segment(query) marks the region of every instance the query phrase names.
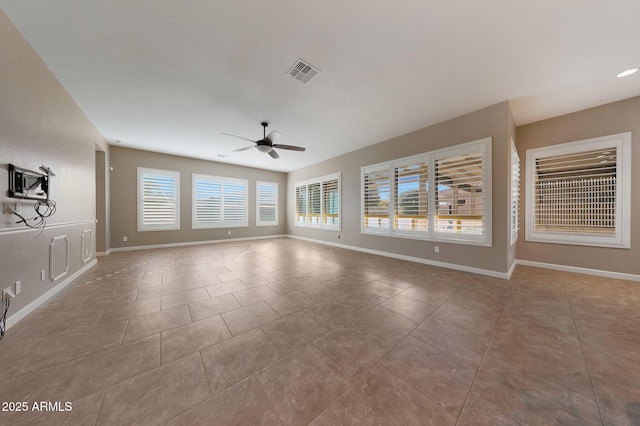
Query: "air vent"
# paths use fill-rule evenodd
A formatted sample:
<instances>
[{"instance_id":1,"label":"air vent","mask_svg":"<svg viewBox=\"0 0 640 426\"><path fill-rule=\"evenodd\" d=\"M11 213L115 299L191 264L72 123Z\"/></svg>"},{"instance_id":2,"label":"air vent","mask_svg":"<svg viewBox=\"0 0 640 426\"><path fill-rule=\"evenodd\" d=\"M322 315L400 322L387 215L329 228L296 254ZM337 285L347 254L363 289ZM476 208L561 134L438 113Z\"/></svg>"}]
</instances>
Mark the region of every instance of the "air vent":
<instances>
[{"instance_id":1,"label":"air vent","mask_svg":"<svg viewBox=\"0 0 640 426\"><path fill-rule=\"evenodd\" d=\"M293 78L307 85L309 81L321 71L300 59L288 70L287 74Z\"/></svg>"}]
</instances>

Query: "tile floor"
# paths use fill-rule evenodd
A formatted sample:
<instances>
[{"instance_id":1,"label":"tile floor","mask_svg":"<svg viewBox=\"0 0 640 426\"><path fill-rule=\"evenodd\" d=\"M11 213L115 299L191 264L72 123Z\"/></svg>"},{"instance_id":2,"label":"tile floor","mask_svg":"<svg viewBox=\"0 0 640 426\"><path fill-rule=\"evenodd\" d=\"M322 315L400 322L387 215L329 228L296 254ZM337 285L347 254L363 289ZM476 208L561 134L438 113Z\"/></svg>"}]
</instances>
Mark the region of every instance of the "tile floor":
<instances>
[{"instance_id":1,"label":"tile floor","mask_svg":"<svg viewBox=\"0 0 640 426\"><path fill-rule=\"evenodd\" d=\"M457 425L640 424L640 284L518 266L510 281L447 270L289 239L277 239L111 254L44 305L8 331L0 346L0 401L55 402L72 402L71 412L0 412L0 424L160 425L234 424L333 425L369 424L392 425Z\"/></svg>"}]
</instances>

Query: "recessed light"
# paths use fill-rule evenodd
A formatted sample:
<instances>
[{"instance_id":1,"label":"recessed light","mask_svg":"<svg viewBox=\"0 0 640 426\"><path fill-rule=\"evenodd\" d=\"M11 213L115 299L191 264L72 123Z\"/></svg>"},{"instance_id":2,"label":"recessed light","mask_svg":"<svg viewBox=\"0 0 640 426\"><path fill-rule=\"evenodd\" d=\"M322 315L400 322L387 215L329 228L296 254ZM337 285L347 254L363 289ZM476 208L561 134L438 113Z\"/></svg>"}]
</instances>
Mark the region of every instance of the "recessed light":
<instances>
[{"instance_id":1,"label":"recessed light","mask_svg":"<svg viewBox=\"0 0 640 426\"><path fill-rule=\"evenodd\" d=\"M622 72L617 75L618 78L625 77L633 74L637 72L638 70L638 68L632 68L634 69L629 69Z\"/></svg>"},{"instance_id":2,"label":"recessed light","mask_svg":"<svg viewBox=\"0 0 640 426\"><path fill-rule=\"evenodd\" d=\"M115 143L119 144L123 144L124 143L120 140L115 140Z\"/></svg>"},{"instance_id":3,"label":"recessed light","mask_svg":"<svg viewBox=\"0 0 640 426\"><path fill-rule=\"evenodd\" d=\"M224 159L229 158L229 155L222 154L218 154L217 157L221 159Z\"/></svg>"}]
</instances>

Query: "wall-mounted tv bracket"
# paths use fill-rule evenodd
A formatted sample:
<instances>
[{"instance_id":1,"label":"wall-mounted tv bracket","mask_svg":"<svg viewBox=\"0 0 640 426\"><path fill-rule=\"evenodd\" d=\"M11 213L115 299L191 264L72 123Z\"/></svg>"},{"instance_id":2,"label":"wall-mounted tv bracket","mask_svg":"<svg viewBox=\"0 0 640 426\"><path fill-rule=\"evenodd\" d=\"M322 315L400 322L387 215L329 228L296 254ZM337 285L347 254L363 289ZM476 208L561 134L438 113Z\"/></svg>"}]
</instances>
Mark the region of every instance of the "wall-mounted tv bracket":
<instances>
[{"instance_id":1,"label":"wall-mounted tv bracket","mask_svg":"<svg viewBox=\"0 0 640 426\"><path fill-rule=\"evenodd\" d=\"M15 211L11 212L21 219L15 223L23 223L27 226L33 228L44 228L46 225L46 219L54 214L56 209L56 203L50 199L50 179L55 175L50 168L44 165L40 166L41 173L26 169L17 167L9 163L9 196L13 198L36 200L34 207L37 216L29 219L26 218ZM28 222L33 220L33 224Z\"/></svg>"}]
</instances>

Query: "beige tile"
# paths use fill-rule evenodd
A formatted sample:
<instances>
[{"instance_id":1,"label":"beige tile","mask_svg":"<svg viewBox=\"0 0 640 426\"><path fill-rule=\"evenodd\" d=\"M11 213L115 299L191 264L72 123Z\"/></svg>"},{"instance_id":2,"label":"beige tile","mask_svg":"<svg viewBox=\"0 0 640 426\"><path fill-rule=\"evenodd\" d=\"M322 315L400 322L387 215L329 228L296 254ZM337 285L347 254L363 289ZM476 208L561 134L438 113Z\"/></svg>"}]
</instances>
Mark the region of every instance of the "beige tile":
<instances>
[{"instance_id":1,"label":"beige tile","mask_svg":"<svg viewBox=\"0 0 640 426\"><path fill-rule=\"evenodd\" d=\"M106 350L75 360L56 391L55 398L62 400L72 400L102 389L160 365L160 334L152 336Z\"/></svg>"},{"instance_id":2,"label":"beige tile","mask_svg":"<svg viewBox=\"0 0 640 426\"><path fill-rule=\"evenodd\" d=\"M161 359L163 364L167 363L231 337L231 334L220 316L214 316L204 320L184 325L161 333L162 338Z\"/></svg>"},{"instance_id":3,"label":"beige tile","mask_svg":"<svg viewBox=\"0 0 640 426\"><path fill-rule=\"evenodd\" d=\"M127 322L121 321L103 327L77 333L66 334L60 337L48 340L43 343L25 366L21 370L19 374L38 370L112 347L119 345L122 339Z\"/></svg>"},{"instance_id":4,"label":"beige tile","mask_svg":"<svg viewBox=\"0 0 640 426\"><path fill-rule=\"evenodd\" d=\"M380 363L394 374L412 386L455 416L459 415L477 372L477 366L467 361L455 358L436 349L432 349L427 345L411 337L407 337L390 352L381 359Z\"/></svg>"},{"instance_id":5,"label":"beige tile","mask_svg":"<svg viewBox=\"0 0 640 426\"><path fill-rule=\"evenodd\" d=\"M294 291L283 295L279 295L265 302L280 315L285 316L299 311L308 306L318 303L300 291Z\"/></svg>"},{"instance_id":6,"label":"beige tile","mask_svg":"<svg viewBox=\"0 0 640 426\"><path fill-rule=\"evenodd\" d=\"M97 425L136 424L158 424L164 422L204 401L210 396L199 353L195 353L171 363L163 365L147 372L133 377L108 388L98 416Z\"/></svg>"},{"instance_id":7,"label":"beige tile","mask_svg":"<svg viewBox=\"0 0 640 426\"><path fill-rule=\"evenodd\" d=\"M256 425L272 426L282 425L254 376L250 377L168 422L165 426L177 426L182 425L186 426L211 424L220 425Z\"/></svg>"},{"instance_id":8,"label":"beige tile","mask_svg":"<svg viewBox=\"0 0 640 426\"><path fill-rule=\"evenodd\" d=\"M216 394L223 390L282 358L282 354L260 329L256 329L200 351L212 394Z\"/></svg>"},{"instance_id":9,"label":"beige tile","mask_svg":"<svg viewBox=\"0 0 640 426\"><path fill-rule=\"evenodd\" d=\"M299 348L326 334L329 330L317 322L307 314L303 312L299 312L275 321L261 327L263 331L267 336L284 355L294 351Z\"/></svg>"},{"instance_id":10,"label":"beige tile","mask_svg":"<svg viewBox=\"0 0 640 426\"><path fill-rule=\"evenodd\" d=\"M123 342L128 342L145 337L186 324L190 322L189 312L186 305L170 309L141 316L133 318L129 321L124 337Z\"/></svg>"},{"instance_id":11,"label":"beige tile","mask_svg":"<svg viewBox=\"0 0 640 426\"><path fill-rule=\"evenodd\" d=\"M301 424L306 424L310 422L321 413L351 385L352 381L348 378L325 356L316 348L312 346L307 346L293 353L274 364L255 374L276 412L284 425Z\"/></svg>"},{"instance_id":12,"label":"beige tile","mask_svg":"<svg viewBox=\"0 0 640 426\"><path fill-rule=\"evenodd\" d=\"M258 303L232 311L221 314L223 318L233 335L238 335L250 330L256 328L280 318L280 316L267 305L263 302L258 302Z\"/></svg>"},{"instance_id":13,"label":"beige tile","mask_svg":"<svg viewBox=\"0 0 640 426\"><path fill-rule=\"evenodd\" d=\"M380 367L374 367L371 372L361 379L333 404L329 407L341 424L350 425L355 424L406 425L427 426L454 425L457 418L401 380L391 374L386 370Z\"/></svg>"},{"instance_id":14,"label":"beige tile","mask_svg":"<svg viewBox=\"0 0 640 426\"><path fill-rule=\"evenodd\" d=\"M234 292L233 295L238 301L241 305L246 306L262 301L268 300L278 296L278 294L266 285L262 285L245 290Z\"/></svg>"},{"instance_id":15,"label":"beige tile","mask_svg":"<svg viewBox=\"0 0 640 426\"><path fill-rule=\"evenodd\" d=\"M166 310L174 307L188 304L194 302L206 299L209 299L209 295L204 288L197 288L195 289L189 290L164 296L162 296L162 310Z\"/></svg>"},{"instance_id":16,"label":"beige tile","mask_svg":"<svg viewBox=\"0 0 640 426\"><path fill-rule=\"evenodd\" d=\"M235 280L231 281L206 287L206 289L209 294L211 298L239 291L246 290L247 288L240 280Z\"/></svg>"},{"instance_id":17,"label":"beige tile","mask_svg":"<svg viewBox=\"0 0 640 426\"><path fill-rule=\"evenodd\" d=\"M268 284L278 280L272 276L268 274L261 274L259 275L254 275L246 277L240 279L246 286L250 288Z\"/></svg>"},{"instance_id":18,"label":"beige tile","mask_svg":"<svg viewBox=\"0 0 640 426\"><path fill-rule=\"evenodd\" d=\"M37 426L38 425L47 426L54 425L58 426L87 425L93 425L97 417L100 406L102 402L105 391L101 390L94 393L75 400L55 399L52 403L58 403L61 408L56 411L47 411L32 419L20 424Z\"/></svg>"},{"instance_id":19,"label":"beige tile","mask_svg":"<svg viewBox=\"0 0 640 426\"><path fill-rule=\"evenodd\" d=\"M160 311L161 307L161 297L135 302L117 304L104 310L98 320L96 327L146 314Z\"/></svg>"},{"instance_id":20,"label":"beige tile","mask_svg":"<svg viewBox=\"0 0 640 426\"><path fill-rule=\"evenodd\" d=\"M429 304L398 294L380 305L381 308L386 309L399 314L414 322L419 323L421 322L437 309L439 305L433 304Z\"/></svg>"},{"instance_id":21,"label":"beige tile","mask_svg":"<svg viewBox=\"0 0 640 426\"><path fill-rule=\"evenodd\" d=\"M39 412L31 410L33 403L38 403L41 401L49 401L54 391L62 379L69 367L70 363L64 363L46 369L25 374L10 380L2 382L0 388L0 403L12 401L17 402L26 402L29 409L28 411L6 411L1 413L0 419L7 424L11 424L31 418L37 415Z\"/></svg>"},{"instance_id":22,"label":"beige tile","mask_svg":"<svg viewBox=\"0 0 640 426\"><path fill-rule=\"evenodd\" d=\"M225 295L214 297L213 298L191 303L188 306L192 321L195 322L233 310L241 307L237 300L230 294L225 294Z\"/></svg>"}]
</instances>

